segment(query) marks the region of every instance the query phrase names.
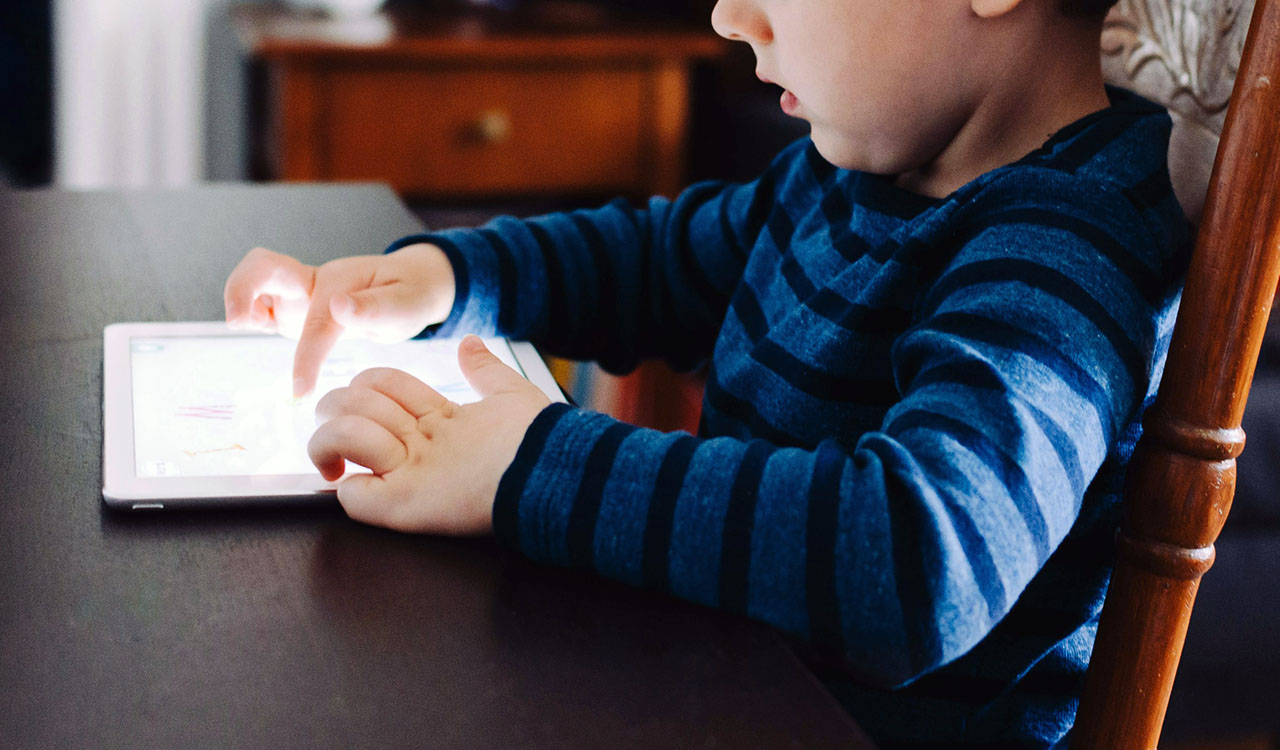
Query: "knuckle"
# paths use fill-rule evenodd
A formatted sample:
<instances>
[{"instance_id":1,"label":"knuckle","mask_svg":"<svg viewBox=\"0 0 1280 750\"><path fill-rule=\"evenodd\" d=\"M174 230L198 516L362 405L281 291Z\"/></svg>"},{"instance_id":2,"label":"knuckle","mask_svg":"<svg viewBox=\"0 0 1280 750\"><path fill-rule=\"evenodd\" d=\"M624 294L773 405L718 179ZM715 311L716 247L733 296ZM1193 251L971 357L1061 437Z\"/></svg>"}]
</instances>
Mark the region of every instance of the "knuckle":
<instances>
[{"instance_id":1,"label":"knuckle","mask_svg":"<svg viewBox=\"0 0 1280 750\"><path fill-rule=\"evenodd\" d=\"M359 436L359 429L357 421L350 415L344 414L330 422L331 427L330 431L334 443L344 445L350 444L353 440Z\"/></svg>"},{"instance_id":2,"label":"knuckle","mask_svg":"<svg viewBox=\"0 0 1280 750\"><path fill-rule=\"evenodd\" d=\"M313 306L306 316L303 323L303 330L309 333L318 334L326 331L334 324L326 311L322 311Z\"/></svg>"},{"instance_id":3,"label":"knuckle","mask_svg":"<svg viewBox=\"0 0 1280 750\"><path fill-rule=\"evenodd\" d=\"M327 421L346 412L346 403L349 397L349 389L345 387L340 387L332 390L323 396L317 403L315 408L317 419Z\"/></svg>"},{"instance_id":4,"label":"knuckle","mask_svg":"<svg viewBox=\"0 0 1280 750\"><path fill-rule=\"evenodd\" d=\"M389 368L381 367L376 367L363 370L354 377L351 382L351 386L358 386L376 390L389 384L393 377L395 371Z\"/></svg>"}]
</instances>

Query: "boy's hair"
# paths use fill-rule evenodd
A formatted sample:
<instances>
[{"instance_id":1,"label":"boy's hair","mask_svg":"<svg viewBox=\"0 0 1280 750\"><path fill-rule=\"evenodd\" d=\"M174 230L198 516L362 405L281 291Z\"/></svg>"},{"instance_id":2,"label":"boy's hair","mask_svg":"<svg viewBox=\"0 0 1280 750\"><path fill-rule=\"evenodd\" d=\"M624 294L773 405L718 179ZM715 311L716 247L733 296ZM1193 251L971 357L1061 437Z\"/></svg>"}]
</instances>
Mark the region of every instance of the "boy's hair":
<instances>
[{"instance_id":1,"label":"boy's hair","mask_svg":"<svg viewBox=\"0 0 1280 750\"><path fill-rule=\"evenodd\" d=\"M1119 0L1059 0L1059 6L1064 14L1071 17L1099 19L1103 18L1112 6L1116 4Z\"/></svg>"}]
</instances>

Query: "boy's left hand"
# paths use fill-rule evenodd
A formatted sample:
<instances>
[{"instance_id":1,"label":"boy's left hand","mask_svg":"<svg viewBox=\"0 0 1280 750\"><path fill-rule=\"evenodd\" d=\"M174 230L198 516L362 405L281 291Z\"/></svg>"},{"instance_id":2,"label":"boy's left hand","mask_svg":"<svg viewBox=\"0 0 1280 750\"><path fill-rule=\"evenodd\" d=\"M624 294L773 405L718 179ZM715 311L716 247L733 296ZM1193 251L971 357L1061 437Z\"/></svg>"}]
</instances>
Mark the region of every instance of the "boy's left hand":
<instances>
[{"instance_id":1,"label":"boy's left hand","mask_svg":"<svg viewBox=\"0 0 1280 750\"><path fill-rule=\"evenodd\" d=\"M488 351L479 337L467 336L459 345L459 361L464 375L483 400L459 406L407 373L389 368L368 369L355 377L350 386L329 392L317 405L317 419L322 422L308 444L309 456L326 479L333 480L343 475L345 459L369 468L373 474L353 474L338 484L338 499L352 519L403 531L458 535L492 533L492 509L498 485L535 417L551 402L544 393Z\"/></svg>"}]
</instances>

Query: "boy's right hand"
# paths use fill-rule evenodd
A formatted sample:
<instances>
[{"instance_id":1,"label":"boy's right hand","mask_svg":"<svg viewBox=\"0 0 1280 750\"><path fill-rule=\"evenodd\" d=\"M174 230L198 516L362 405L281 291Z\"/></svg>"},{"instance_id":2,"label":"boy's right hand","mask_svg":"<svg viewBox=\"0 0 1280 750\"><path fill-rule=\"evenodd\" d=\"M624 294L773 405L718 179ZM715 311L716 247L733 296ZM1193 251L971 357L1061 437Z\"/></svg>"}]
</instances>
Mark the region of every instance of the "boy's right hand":
<instances>
[{"instance_id":1,"label":"boy's right hand","mask_svg":"<svg viewBox=\"0 0 1280 750\"><path fill-rule=\"evenodd\" d=\"M229 275L224 291L226 318L229 327L279 333L298 340L293 369L295 397L313 391L321 365L339 336L345 332L383 342L405 340L447 317L454 301L455 281L451 265L441 248L422 242L385 255L344 257L317 267L306 265L291 257L258 247L250 251Z\"/></svg>"}]
</instances>

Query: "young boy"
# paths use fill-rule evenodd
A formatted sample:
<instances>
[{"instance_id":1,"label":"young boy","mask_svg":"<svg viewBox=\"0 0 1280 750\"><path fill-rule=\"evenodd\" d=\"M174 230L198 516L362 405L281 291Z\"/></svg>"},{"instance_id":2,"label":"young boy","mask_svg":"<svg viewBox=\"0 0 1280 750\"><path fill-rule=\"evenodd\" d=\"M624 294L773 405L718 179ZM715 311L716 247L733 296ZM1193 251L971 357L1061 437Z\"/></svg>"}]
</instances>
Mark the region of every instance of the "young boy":
<instances>
[{"instance_id":1,"label":"young boy","mask_svg":"<svg viewBox=\"0 0 1280 750\"><path fill-rule=\"evenodd\" d=\"M264 250L251 251L227 281L228 322L298 335L296 391L308 392L329 347L342 330L386 339L477 332L528 338L556 355L594 359L616 372L658 355L683 368L710 361L700 436L646 430L548 400L469 337L460 345L459 361L484 400L460 407L402 372L375 369L322 399L310 455L327 478L342 475L344 458L373 470L341 481L338 496L352 518L408 531L458 534L493 533L532 558L571 565L761 619L811 642L826 658L826 683L882 746L1049 747L1067 740L1110 571L1120 485L1145 402L1156 390L1178 297L1188 233L1164 167L1170 121L1157 106L1102 85L1098 38L1107 0L720 0L711 19L718 33L753 46L761 78L783 85L782 109L811 123L812 137L791 146L751 185L701 184L638 211L618 202L599 209L405 238L385 256L346 258L314 268Z\"/></svg>"}]
</instances>

